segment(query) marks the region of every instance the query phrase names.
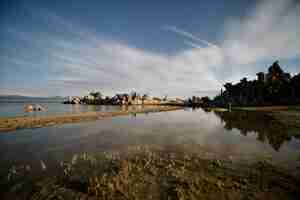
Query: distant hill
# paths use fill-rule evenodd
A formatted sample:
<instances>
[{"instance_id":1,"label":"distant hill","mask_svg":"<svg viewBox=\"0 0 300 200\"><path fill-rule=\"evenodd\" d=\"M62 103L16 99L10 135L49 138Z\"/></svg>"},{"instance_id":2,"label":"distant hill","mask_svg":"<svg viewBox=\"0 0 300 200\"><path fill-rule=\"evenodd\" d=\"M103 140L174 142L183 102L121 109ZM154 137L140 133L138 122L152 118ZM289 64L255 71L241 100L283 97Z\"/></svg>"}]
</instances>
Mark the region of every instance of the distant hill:
<instances>
[{"instance_id":1,"label":"distant hill","mask_svg":"<svg viewBox=\"0 0 300 200\"><path fill-rule=\"evenodd\" d=\"M57 96L51 97L34 97L18 95L0 95L0 102L62 102L64 98L64 97Z\"/></svg>"}]
</instances>

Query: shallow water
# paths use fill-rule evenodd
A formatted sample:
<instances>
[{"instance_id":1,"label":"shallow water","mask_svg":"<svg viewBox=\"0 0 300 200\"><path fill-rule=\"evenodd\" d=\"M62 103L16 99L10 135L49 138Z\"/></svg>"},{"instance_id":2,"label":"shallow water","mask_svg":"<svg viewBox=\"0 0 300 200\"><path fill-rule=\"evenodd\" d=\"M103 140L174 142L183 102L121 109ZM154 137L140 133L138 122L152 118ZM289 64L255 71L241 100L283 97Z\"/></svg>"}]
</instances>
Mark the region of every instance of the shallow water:
<instances>
[{"instance_id":1,"label":"shallow water","mask_svg":"<svg viewBox=\"0 0 300 200\"><path fill-rule=\"evenodd\" d=\"M200 109L196 110L187 109L182 110L167 112L132 115L109 118L96 121L73 124L68 124L50 127L35 129L26 129L13 132L5 133L0 134L0 164L4 169L9 166L27 163L34 165L39 165L41 159L48 165L56 164L61 160L69 158L76 153L89 152L89 153L114 150L118 150L137 145L184 146L195 152L199 149L214 153L224 158L233 157L242 157L248 159L262 158L267 155L275 162L287 165L295 164L299 158L300 152L300 140L294 137L288 135L288 131L279 123L262 114L249 112L215 113L211 112L207 113Z\"/></svg>"},{"instance_id":2,"label":"shallow water","mask_svg":"<svg viewBox=\"0 0 300 200\"><path fill-rule=\"evenodd\" d=\"M100 111L104 112L117 111L121 109L120 106L113 106L91 105L81 105L63 104L60 102L39 101L25 102L6 102L8 101L2 102L0 100L0 117L4 117L25 116L43 116L61 114L69 114L92 111ZM26 112L24 110L24 106L29 104L36 105L36 104L40 105L45 108L46 108L46 111Z\"/></svg>"}]
</instances>

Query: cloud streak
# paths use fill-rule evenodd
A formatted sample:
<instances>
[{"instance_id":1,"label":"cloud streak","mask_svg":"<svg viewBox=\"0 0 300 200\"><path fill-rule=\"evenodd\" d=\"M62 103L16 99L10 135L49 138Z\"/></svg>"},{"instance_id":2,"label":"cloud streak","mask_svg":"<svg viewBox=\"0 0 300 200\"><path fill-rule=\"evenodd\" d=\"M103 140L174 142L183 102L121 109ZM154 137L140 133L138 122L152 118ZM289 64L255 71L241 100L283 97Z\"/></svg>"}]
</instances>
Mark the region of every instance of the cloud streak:
<instances>
[{"instance_id":1,"label":"cloud streak","mask_svg":"<svg viewBox=\"0 0 300 200\"><path fill-rule=\"evenodd\" d=\"M165 30L170 31L182 36L190 39L195 40L204 44L208 46L214 47L218 47L218 46L209 42L198 37L193 34L186 31L178 28L175 26L169 26L169 25L162 28Z\"/></svg>"}]
</instances>

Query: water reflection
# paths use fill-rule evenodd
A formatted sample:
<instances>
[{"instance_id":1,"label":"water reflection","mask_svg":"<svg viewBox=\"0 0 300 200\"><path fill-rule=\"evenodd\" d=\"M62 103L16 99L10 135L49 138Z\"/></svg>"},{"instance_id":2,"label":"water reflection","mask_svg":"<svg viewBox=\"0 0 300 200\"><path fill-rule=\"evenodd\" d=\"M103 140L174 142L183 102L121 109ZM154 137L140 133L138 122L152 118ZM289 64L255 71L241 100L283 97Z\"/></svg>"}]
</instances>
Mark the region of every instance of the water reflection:
<instances>
[{"instance_id":1,"label":"water reflection","mask_svg":"<svg viewBox=\"0 0 300 200\"><path fill-rule=\"evenodd\" d=\"M288 134L288 129L281 124L259 113L241 112L223 113L205 112L200 109L187 109L167 112L119 116L111 118L107 118L95 121L60 125L36 129L28 129L18 130L14 132L0 134L0 152L2 152L0 158L0 170L10 166L25 163L31 163L39 167L42 159L48 166L57 164L57 161L67 158L71 158L73 154L85 152L93 153L96 152L120 150L133 146L142 145L154 145L161 146L166 148L173 147L179 148L183 147L187 150L194 152L203 151L215 154L222 158L228 156L236 158L255 159L257 156L266 154L271 155L274 161L284 163L293 163L300 154L300 140L296 140ZM124 109L129 109L132 111L138 107L118 107L119 110ZM98 106L97 109L103 109Z\"/></svg>"},{"instance_id":2,"label":"water reflection","mask_svg":"<svg viewBox=\"0 0 300 200\"><path fill-rule=\"evenodd\" d=\"M70 104L55 103L39 102L32 102L28 103L24 102L16 102L12 103L6 102L0 102L0 117L5 117L26 116L45 116L49 115L70 114L74 114L75 113L95 111L108 112L118 111L122 110L120 106L96 105L92 105ZM24 112L24 106L28 104L39 104L44 107L48 109L47 110L43 112L32 112L30 113ZM125 109L126 111L126 108L122 108Z\"/></svg>"},{"instance_id":3,"label":"water reflection","mask_svg":"<svg viewBox=\"0 0 300 200\"><path fill-rule=\"evenodd\" d=\"M230 130L235 128L239 130L242 135L246 136L253 133L257 134L257 140L258 140L264 143L268 142L274 150L279 151L280 147L286 142L291 140L292 136L290 136L289 132L289 128L283 124L275 120L270 116L265 113L261 112L241 111L236 111L232 112L214 112L222 120L225 129Z\"/></svg>"}]
</instances>

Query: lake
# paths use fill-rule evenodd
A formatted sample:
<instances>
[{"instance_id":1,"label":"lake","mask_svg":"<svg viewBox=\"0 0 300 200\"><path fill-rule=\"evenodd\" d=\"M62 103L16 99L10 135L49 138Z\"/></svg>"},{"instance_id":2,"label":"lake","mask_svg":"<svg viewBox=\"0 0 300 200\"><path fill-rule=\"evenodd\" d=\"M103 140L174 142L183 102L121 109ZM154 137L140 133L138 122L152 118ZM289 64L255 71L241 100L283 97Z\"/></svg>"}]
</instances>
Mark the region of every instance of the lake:
<instances>
[{"instance_id":1,"label":"lake","mask_svg":"<svg viewBox=\"0 0 300 200\"><path fill-rule=\"evenodd\" d=\"M43 116L48 115L67 114L92 111L100 111L104 112L111 111L116 111L120 110L120 106L112 106L90 105L81 105L63 104L59 101L49 101L48 99L38 100L30 100L26 99L18 100L6 100L0 99L0 117L4 117L25 116ZM24 112L24 106L30 104L34 105L38 104L47 109L45 112Z\"/></svg>"},{"instance_id":2,"label":"lake","mask_svg":"<svg viewBox=\"0 0 300 200\"><path fill-rule=\"evenodd\" d=\"M142 114L116 117L103 119L91 122L75 123L35 129L25 129L7 133L0 133L0 165L3 166L2 170L12 165L27 164L38 166L41 159L49 166L58 164L60 160L71 158L73 154L87 152L92 153L97 152L119 150L125 149L131 146L142 145L155 145L167 147L183 147L187 150L195 152L205 151L210 152L222 158L241 158L247 160L269 157L275 162L287 166L292 166L299 160L300 152L300 138L289 136L289 130L277 122L262 113L250 112L226 112L220 113L210 112L206 112L201 109L187 109L168 112ZM89 106L81 105L79 111L94 110L109 111L122 108L118 106ZM73 112L72 105L60 105L64 108L59 112Z\"/></svg>"}]
</instances>

